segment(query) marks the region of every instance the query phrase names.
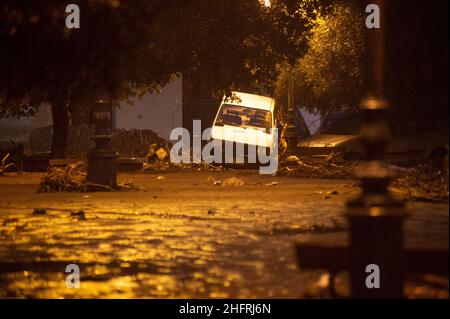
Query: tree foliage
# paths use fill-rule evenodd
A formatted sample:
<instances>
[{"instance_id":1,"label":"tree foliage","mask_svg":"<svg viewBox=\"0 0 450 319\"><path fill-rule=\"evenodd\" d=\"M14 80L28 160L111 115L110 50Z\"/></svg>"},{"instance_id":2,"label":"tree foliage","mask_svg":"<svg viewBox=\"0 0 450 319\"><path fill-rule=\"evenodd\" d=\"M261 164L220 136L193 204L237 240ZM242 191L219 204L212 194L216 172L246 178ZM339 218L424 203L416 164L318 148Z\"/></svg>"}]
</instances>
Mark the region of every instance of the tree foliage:
<instances>
[{"instance_id":1,"label":"tree foliage","mask_svg":"<svg viewBox=\"0 0 450 319\"><path fill-rule=\"evenodd\" d=\"M75 112L74 106L89 104L96 98L107 96L118 100L142 93L144 88L148 90L155 89L167 82L173 70L157 52L149 49L152 38L152 17L156 12L158 1L81 0L77 2L81 12L81 29L67 29L65 23L67 2L44 0L42 1L1 1L0 24L0 38L2 42L2 49L0 53L1 68L0 87L0 109L13 114L21 114L30 105L35 108L42 102L51 103L54 122L54 131L52 152L55 157L64 157L69 121L69 106Z\"/></svg>"},{"instance_id":2,"label":"tree foliage","mask_svg":"<svg viewBox=\"0 0 450 319\"><path fill-rule=\"evenodd\" d=\"M207 0L201 1L179 0L166 1L156 0L77 0L81 14L81 29L66 29L65 24L67 2L50 0L34 1L0 0L0 39L2 43L0 54L0 108L4 112L20 114L30 106L36 107L43 102L51 103L55 129L52 152L63 157L69 121L68 115L91 103L96 98L106 96L118 101L161 88L175 76L195 72L200 75L200 81L209 83L215 91L224 91L253 85L270 90L280 70L279 66L289 60L294 60L306 51L306 39L312 27L310 22L316 14L314 7L317 0L273 0L270 7L263 7L259 0Z\"/></svg>"},{"instance_id":3,"label":"tree foliage","mask_svg":"<svg viewBox=\"0 0 450 319\"><path fill-rule=\"evenodd\" d=\"M364 41L363 32L364 18L359 7L350 1L334 3L326 12L319 15L315 22L309 42L309 48L306 54L299 59L291 70L287 69L280 77L277 84L276 95L280 104L286 105L287 87L287 72L293 72L294 82L295 103L312 111L326 112L357 107L364 91L363 57L364 53Z\"/></svg>"}]
</instances>

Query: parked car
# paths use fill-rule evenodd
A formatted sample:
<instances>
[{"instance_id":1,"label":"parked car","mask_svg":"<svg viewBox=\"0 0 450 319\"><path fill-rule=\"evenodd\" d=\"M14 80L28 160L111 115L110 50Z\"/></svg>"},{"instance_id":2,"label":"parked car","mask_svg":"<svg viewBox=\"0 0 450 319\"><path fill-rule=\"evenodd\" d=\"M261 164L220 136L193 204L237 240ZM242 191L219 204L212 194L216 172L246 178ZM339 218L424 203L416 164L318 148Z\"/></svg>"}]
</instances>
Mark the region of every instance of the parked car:
<instances>
[{"instance_id":1,"label":"parked car","mask_svg":"<svg viewBox=\"0 0 450 319\"><path fill-rule=\"evenodd\" d=\"M332 153L339 153L343 155L344 159L351 160L361 160L364 156L364 151L361 142L360 128L362 121L362 117L360 112L342 112L340 113L332 113L324 117L317 133L309 138L304 139L298 143L298 148L300 155L307 155L315 157L325 157ZM432 132L410 135L403 135L399 133L393 117L389 117L389 124L391 128L392 139L386 150L387 160L391 163L404 166L408 166L429 160L435 165L442 165L448 153L448 134L436 132Z\"/></svg>"}]
</instances>

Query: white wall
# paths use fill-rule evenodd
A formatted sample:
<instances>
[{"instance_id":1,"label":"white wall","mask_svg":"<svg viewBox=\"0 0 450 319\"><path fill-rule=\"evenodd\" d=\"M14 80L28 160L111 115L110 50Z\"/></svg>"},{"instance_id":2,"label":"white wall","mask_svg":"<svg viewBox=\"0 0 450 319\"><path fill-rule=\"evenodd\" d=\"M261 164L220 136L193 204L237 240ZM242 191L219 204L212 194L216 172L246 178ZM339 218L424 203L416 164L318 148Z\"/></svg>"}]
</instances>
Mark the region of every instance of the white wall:
<instances>
[{"instance_id":1,"label":"white wall","mask_svg":"<svg viewBox=\"0 0 450 319\"><path fill-rule=\"evenodd\" d=\"M165 139L169 139L170 133L173 128L182 126L182 98L181 77L165 86L161 93L146 94L142 99L134 99L134 106L129 105L125 102L121 103L120 107L117 111L117 127L129 130L134 128L139 129L150 129ZM27 142L30 132L36 128L52 125L51 109L47 104L40 106L38 113L34 117L12 118L0 119L0 141L8 141L11 139L17 142Z\"/></svg>"},{"instance_id":2,"label":"white wall","mask_svg":"<svg viewBox=\"0 0 450 319\"><path fill-rule=\"evenodd\" d=\"M12 118L0 118L0 141L6 141L13 140L16 142L28 142L28 138L31 131L37 128L44 127L52 124L52 119L50 106L48 104L44 104L39 107L38 111L35 116L28 117Z\"/></svg>"},{"instance_id":3,"label":"white wall","mask_svg":"<svg viewBox=\"0 0 450 319\"><path fill-rule=\"evenodd\" d=\"M161 93L146 94L142 99L134 99L134 104L132 107L123 101L117 111L117 128L124 128L128 130L133 128L142 129L150 129L165 139L169 139L170 133L173 128L182 126L182 99L181 77L164 87Z\"/></svg>"}]
</instances>

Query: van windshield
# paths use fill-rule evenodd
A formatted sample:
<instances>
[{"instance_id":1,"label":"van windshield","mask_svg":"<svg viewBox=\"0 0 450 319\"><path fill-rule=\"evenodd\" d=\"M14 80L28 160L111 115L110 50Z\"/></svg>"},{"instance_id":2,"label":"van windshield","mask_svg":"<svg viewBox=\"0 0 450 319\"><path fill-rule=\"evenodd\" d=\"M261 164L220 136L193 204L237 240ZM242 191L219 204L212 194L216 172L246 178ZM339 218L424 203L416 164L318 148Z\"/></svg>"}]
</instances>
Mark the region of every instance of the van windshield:
<instances>
[{"instance_id":1,"label":"van windshield","mask_svg":"<svg viewBox=\"0 0 450 319\"><path fill-rule=\"evenodd\" d=\"M250 108L249 107L233 105L229 104L223 104L219 112L215 125L219 126L228 125L246 127L252 127L261 128L265 129L270 130L272 121L272 114L268 111Z\"/></svg>"}]
</instances>

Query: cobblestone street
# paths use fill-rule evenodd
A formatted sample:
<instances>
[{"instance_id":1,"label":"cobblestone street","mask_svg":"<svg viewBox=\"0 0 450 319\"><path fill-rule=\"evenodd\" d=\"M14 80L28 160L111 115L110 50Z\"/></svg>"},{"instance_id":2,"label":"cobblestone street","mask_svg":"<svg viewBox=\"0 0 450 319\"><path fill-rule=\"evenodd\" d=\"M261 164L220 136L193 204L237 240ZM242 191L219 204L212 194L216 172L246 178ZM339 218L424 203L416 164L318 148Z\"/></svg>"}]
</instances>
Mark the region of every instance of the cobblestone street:
<instances>
[{"instance_id":1,"label":"cobblestone street","mask_svg":"<svg viewBox=\"0 0 450 319\"><path fill-rule=\"evenodd\" d=\"M255 171L226 170L219 172L200 171L196 172L186 171L152 174L123 174L118 177L121 182L129 180L145 190L125 192L62 193L36 193L42 174L29 173L19 176L12 174L0 178L0 297L36 297L41 298L82 297L122 298L131 297L164 298L292 298L321 296L328 277L319 271L302 271L297 268L294 244L301 241L346 242L347 223L344 217L345 199L357 193L358 189L353 182L344 180L321 180L286 178L260 175ZM406 224L406 246L448 248L448 204L416 203L407 203L412 215ZM410 284L407 295L411 297L448 297L448 280L432 277L430 286L435 287L447 282L442 289L428 289L426 283ZM78 264L81 271L81 289L67 289L65 269L67 264ZM213 185L213 181L222 180L235 176L243 181L245 185L235 186ZM337 277L342 294L346 293L346 275ZM39 214L32 214L37 207L46 211ZM84 214L71 214L83 210Z\"/></svg>"}]
</instances>

